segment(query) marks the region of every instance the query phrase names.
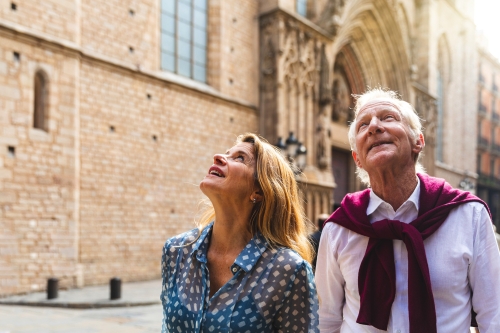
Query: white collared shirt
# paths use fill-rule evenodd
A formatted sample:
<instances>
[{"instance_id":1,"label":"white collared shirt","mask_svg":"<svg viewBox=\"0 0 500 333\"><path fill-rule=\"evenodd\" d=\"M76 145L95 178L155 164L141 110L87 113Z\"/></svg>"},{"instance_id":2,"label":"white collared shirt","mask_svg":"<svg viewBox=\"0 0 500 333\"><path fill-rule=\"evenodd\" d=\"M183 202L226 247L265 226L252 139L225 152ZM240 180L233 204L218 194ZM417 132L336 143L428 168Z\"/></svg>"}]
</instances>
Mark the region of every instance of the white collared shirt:
<instances>
[{"instance_id":1,"label":"white collared shirt","mask_svg":"<svg viewBox=\"0 0 500 333\"><path fill-rule=\"evenodd\" d=\"M477 314L477 319L481 333L500 333L500 255L490 218L485 207L481 203L473 202L461 205L453 209L439 229L424 241L435 304L437 319L437 332L442 333L469 332L471 303ZM328 223L323 230L319 247L316 272L316 281L320 304L319 314L321 332L359 333L368 332L384 332L371 326L356 324L360 306L360 297L358 289L358 274L360 265L365 253L369 238L356 233L335 223ZM398 333L409 333L408 290L408 259L406 245L400 240L393 240L396 275L396 296L392 306L387 332ZM392 207L371 191L367 214L371 223L384 219L390 219L408 223L417 218L420 192L420 179L413 193L405 203L395 211Z\"/></svg>"}]
</instances>

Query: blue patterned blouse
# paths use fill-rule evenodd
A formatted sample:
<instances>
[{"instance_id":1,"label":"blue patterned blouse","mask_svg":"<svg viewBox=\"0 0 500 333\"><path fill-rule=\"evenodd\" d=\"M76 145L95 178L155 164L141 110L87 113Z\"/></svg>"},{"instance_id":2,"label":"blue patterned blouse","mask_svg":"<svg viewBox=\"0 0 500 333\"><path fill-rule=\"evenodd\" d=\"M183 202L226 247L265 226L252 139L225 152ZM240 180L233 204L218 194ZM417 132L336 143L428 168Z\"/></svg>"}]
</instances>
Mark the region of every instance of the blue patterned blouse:
<instances>
[{"instance_id":1,"label":"blue patterned blouse","mask_svg":"<svg viewBox=\"0 0 500 333\"><path fill-rule=\"evenodd\" d=\"M163 305L163 317L162 332L188 333L199 332L318 332L318 300L311 266L295 252L286 248L271 248L261 234L255 235L241 252L231 267L234 276L210 298L209 293L210 283L207 265L207 251L213 223L203 229L197 240L198 228L169 239L164 246L162 260L162 274L163 280L161 298Z\"/></svg>"}]
</instances>

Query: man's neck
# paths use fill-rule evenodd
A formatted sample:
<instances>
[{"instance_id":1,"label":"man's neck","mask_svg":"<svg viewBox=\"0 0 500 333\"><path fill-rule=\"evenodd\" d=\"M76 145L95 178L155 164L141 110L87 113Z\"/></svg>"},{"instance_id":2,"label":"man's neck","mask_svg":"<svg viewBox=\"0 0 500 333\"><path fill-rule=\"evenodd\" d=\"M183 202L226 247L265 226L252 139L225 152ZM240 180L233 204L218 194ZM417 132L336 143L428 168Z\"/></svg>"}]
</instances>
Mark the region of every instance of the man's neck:
<instances>
[{"instance_id":1,"label":"man's neck","mask_svg":"<svg viewBox=\"0 0 500 333\"><path fill-rule=\"evenodd\" d=\"M395 211L409 198L415 189L418 183L416 174L413 172L397 176L387 175L384 177L378 178L374 181L370 178L372 189L373 192L384 201L391 205Z\"/></svg>"}]
</instances>

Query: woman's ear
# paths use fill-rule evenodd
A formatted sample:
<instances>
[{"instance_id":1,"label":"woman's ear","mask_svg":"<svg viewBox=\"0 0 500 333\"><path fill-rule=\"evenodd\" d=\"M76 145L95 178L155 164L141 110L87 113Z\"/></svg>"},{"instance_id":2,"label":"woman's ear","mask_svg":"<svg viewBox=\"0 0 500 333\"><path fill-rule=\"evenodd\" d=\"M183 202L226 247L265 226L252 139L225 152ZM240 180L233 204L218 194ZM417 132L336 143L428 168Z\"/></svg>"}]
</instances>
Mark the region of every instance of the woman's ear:
<instances>
[{"instance_id":1,"label":"woman's ear","mask_svg":"<svg viewBox=\"0 0 500 333\"><path fill-rule=\"evenodd\" d=\"M250 197L250 200L253 201L255 200L255 204L257 202L261 202L263 198L263 194L261 189L260 188L253 191Z\"/></svg>"}]
</instances>

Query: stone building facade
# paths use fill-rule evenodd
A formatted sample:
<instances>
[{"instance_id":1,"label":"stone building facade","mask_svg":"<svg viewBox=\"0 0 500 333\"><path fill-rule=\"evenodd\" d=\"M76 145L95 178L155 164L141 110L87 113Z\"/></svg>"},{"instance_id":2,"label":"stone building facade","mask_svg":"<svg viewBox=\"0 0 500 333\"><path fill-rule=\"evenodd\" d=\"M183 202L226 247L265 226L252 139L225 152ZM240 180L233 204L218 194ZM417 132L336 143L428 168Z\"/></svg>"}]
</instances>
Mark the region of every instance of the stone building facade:
<instances>
[{"instance_id":1,"label":"stone building facade","mask_svg":"<svg viewBox=\"0 0 500 333\"><path fill-rule=\"evenodd\" d=\"M478 111L477 132L477 172L479 176L477 183L477 192L478 196L488 203L497 229L500 230L500 94L499 90L500 84L500 61L494 57L485 49L481 47L478 50L478 102L477 107Z\"/></svg>"},{"instance_id":2,"label":"stone building facade","mask_svg":"<svg viewBox=\"0 0 500 333\"><path fill-rule=\"evenodd\" d=\"M474 179L475 131L465 125L476 120L476 77L472 1L432 0L136 0L132 1L60 0L0 0L0 150L0 295L44 290L47 277L58 276L62 288L105 283L114 275L128 281L158 278L161 247L167 238L193 227L202 195L197 186L211 164L213 155L230 147L239 133L256 131L273 143L293 132L307 149L307 164L299 180L308 216L313 222L320 213L329 213L342 196L361 187L355 176L347 138L347 124L352 118L353 94L361 93L369 86L384 86L399 91L403 98L413 103L426 122L427 145L423 162L429 173L445 178L455 186L467 174Z\"/></svg>"}]
</instances>

